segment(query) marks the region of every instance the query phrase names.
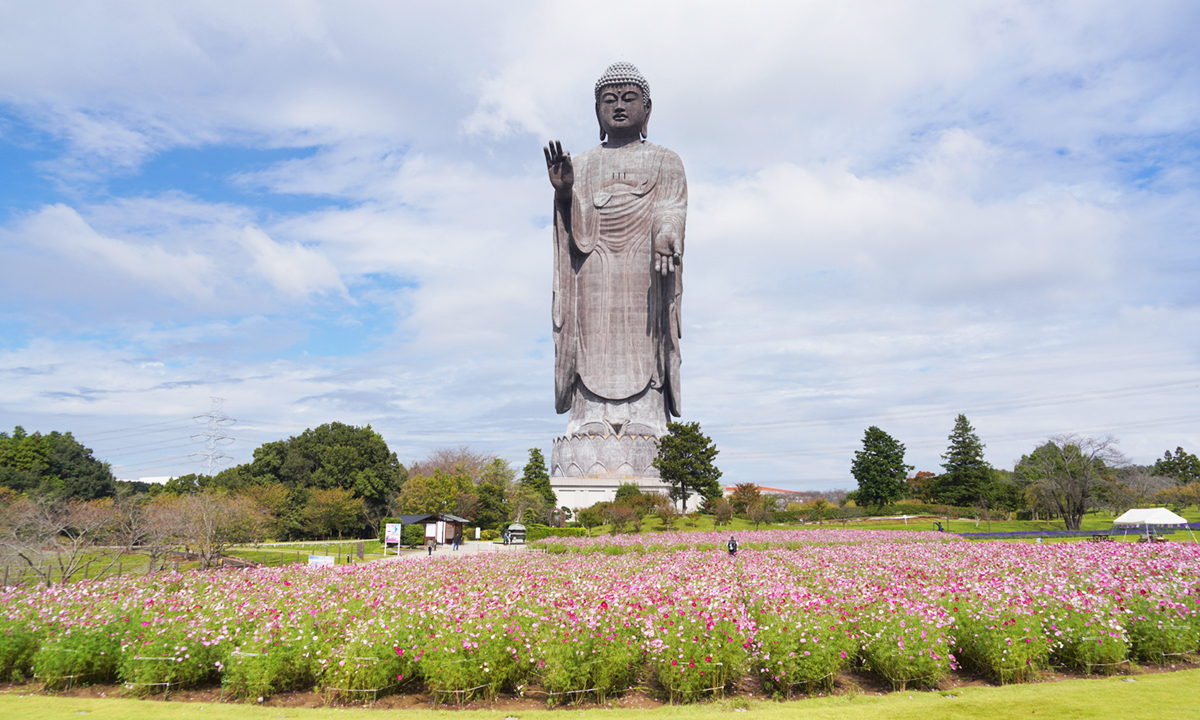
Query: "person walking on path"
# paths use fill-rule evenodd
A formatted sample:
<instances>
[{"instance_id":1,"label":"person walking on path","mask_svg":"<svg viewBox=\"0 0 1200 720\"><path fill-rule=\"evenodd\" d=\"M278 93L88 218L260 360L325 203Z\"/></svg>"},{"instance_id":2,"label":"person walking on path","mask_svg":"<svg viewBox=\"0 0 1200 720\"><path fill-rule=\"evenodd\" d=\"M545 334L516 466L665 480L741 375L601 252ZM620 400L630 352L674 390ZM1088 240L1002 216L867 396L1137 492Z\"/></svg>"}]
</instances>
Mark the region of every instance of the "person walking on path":
<instances>
[{"instance_id":1,"label":"person walking on path","mask_svg":"<svg viewBox=\"0 0 1200 720\"><path fill-rule=\"evenodd\" d=\"M732 557L736 555L738 548L738 544L734 536L731 536L727 544L729 555Z\"/></svg>"},{"instance_id":2,"label":"person walking on path","mask_svg":"<svg viewBox=\"0 0 1200 720\"><path fill-rule=\"evenodd\" d=\"M456 534L453 539L453 550L456 551L459 549L461 538L460 534Z\"/></svg>"}]
</instances>

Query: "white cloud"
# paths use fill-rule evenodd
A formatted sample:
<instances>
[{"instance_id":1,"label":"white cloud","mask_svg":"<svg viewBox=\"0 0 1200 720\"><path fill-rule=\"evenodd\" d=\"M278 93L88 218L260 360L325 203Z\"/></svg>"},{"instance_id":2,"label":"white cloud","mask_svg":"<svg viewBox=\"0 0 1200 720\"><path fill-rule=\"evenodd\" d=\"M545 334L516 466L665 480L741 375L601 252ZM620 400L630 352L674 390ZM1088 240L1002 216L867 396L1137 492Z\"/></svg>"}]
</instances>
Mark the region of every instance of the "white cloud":
<instances>
[{"instance_id":1,"label":"white cloud","mask_svg":"<svg viewBox=\"0 0 1200 720\"><path fill-rule=\"evenodd\" d=\"M209 258L191 251L175 254L168 252L158 245L139 245L101 234L92 229L75 210L60 203L43 209L26 220L8 237L10 242L56 253L62 260L84 266L99 274L118 274L122 281L134 281L167 296L202 302L211 299L212 291L205 279L215 270Z\"/></svg>"},{"instance_id":2,"label":"white cloud","mask_svg":"<svg viewBox=\"0 0 1200 720\"><path fill-rule=\"evenodd\" d=\"M261 275L268 279L277 290L294 299L303 299L315 292L336 291L343 295L348 293L342 283L337 270L320 251L294 243L284 245L277 243L259 228L248 226L243 228L242 243L253 258L255 267Z\"/></svg>"},{"instance_id":3,"label":"white cloud","mask_svg":"<svg viewBox=\"0 0 1200 720\"><path fill-rule=\"evenodd\" d=\"M609 62L630 59L647 72L656 100L650 138L680 152L692 181L684 307L684 410L716 434L729 478L777 484L847 482L848 455L867 424L879 424L909 445L915 465L932 470L956 412L968 412L1000 466L1031 445L1033 432L1114 426L1133 455L1150 460L1167 447L1200 445L1200 425L1180 420L1196 391L1134 391L1120 397L1095 391L1172 382L1195 375L1200 266L1194 140L1200 84L1192 4L910 1L905 3L825 2L730 8L727 3L479 4L453 9L387 3L117 6L11 8L0 31L0 101L6 120L63 143L61 154L38 167L67 189L24 206L0 231L9 274L0 294L13 335L0 349L3 419L63 429L196 413L218 394L232 414L257 422L248 439L272 439L330 420L374 423L409 461L434 446L470 442L518 459L563 427L550 402L548 187L538 145L555 136L576 153L596 144L591 84ZM187 196L160 177L140 188L140 167L162 150L313 147L308 157L233 169L219 197Z\"/></svg>"}]
</instances>

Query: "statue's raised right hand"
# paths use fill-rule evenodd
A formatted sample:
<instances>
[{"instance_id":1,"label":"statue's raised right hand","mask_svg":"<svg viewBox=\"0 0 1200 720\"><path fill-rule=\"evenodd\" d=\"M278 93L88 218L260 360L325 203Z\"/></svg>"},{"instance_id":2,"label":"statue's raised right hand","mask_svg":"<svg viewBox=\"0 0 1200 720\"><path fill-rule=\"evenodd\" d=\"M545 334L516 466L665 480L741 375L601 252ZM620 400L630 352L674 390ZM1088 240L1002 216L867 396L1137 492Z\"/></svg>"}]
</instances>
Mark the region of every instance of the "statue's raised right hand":
<instances>
[{"instance_id":1,"label":"statue's raised right hand","mask_svg":"<svg viewBox=\"0 0 1200 720\"><path fill-rule=\"evenodd\" d=\"M556 199L570 200L573 184L573 165L569 152L563 151L560 141L552 141L544 148L544 152L551 184L555 189Z\"/></svg>"}]
</instances>

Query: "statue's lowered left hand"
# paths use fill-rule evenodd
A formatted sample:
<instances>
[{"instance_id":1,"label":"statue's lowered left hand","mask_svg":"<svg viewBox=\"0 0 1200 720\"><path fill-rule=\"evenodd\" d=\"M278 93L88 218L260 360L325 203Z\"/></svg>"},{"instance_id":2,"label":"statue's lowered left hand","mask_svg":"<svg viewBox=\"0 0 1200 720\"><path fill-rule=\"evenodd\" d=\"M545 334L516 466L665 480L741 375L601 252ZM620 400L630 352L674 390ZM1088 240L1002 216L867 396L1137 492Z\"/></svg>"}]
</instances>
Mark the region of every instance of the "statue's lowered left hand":
<instances>
[{"instance_id":1,"label":"statue's lowered left hand","mask_svg":"<svg viewBox=\"0 0 1200 720\"><path fill-rule=\"evenodd\" d=\"M676 265L681 258L682 250L682 243L679 236L679 232L673 224L664 224L659 229L654 238L654 271L665 277L675 270Z\"/></svg>"}]
</instances>

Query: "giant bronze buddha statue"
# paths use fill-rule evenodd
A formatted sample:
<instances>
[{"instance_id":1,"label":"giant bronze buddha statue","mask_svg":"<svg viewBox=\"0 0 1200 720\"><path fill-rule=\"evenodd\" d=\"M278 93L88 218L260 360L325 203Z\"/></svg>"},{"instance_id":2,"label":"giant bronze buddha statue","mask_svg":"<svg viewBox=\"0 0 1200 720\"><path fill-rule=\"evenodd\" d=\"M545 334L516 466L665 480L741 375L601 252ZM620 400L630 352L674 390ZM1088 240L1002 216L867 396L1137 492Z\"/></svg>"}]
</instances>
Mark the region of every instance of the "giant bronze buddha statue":
<instances>
[{"instance_id":1,"label":"giant bronze buddha statue","mask_svg":"<svg viewBox=\"0 0 1200 720\"><path fill-rule=\"evenodd\" d=\"M670 417L680 415L680 308L687 193L683 165L675 153L645 140L652 107L648 83L634 65L620 61L609 67L595 85L596 110L602 144L573 158L556 140L543 149L554 194L554 267L552 321L555 350L556 412L570 414L566 434L555 441L551 462L551 477L616 478L656 478L658 473L651 464Z\"/></svg>"}]
</instances>

